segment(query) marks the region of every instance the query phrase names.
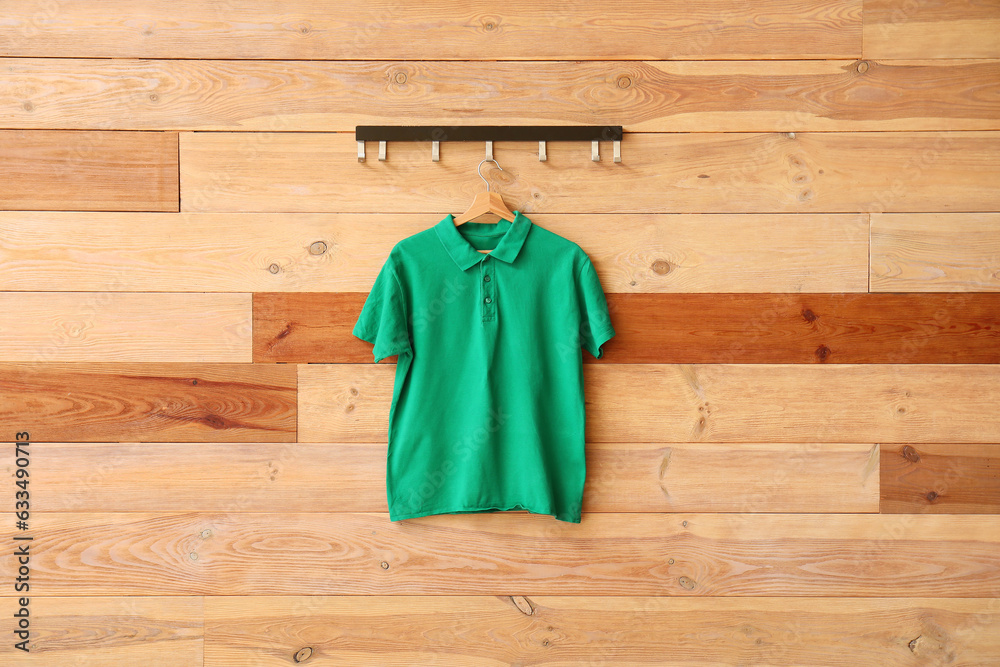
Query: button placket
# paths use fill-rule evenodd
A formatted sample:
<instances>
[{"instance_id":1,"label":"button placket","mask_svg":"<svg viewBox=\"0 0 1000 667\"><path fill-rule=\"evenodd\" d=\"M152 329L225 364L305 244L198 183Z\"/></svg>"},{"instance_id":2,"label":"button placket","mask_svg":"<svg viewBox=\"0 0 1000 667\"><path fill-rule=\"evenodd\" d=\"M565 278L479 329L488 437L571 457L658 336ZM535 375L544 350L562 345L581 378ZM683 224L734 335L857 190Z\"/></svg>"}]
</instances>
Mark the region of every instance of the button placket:
<instances>
[{"instance_id":1,"label":"button placket","mask_svg":"<svg viewBox=\"0 0 1000 667\"><path fill-rule=\"evenodd\" d=\"M483 322L495 319L495 304L494 291L492 287L493 282L490 270L486 267L491 264L487 254L480 263L480 272L481 276L480 285L482 297L482 304Z\"/></svg>"}]
</instances>

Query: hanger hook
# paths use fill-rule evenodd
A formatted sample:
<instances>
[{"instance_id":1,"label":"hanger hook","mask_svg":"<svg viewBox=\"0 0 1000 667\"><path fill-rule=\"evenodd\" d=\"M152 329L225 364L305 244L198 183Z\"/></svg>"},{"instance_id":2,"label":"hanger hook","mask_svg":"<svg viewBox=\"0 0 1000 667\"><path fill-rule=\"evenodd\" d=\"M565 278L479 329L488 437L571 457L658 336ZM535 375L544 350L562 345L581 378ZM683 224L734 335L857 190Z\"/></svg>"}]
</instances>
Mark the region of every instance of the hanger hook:
<instances>
[{"instance_id":1,"label":"hanger hook","mask_svg":"<svg viewBox=\"0 0 1000 667\"><path fill-rule=\"evenodd\" d=\"M493 161L502 172L503 170L495 159L488 158L480 162L478 168L477 166L477 171L486 184L488 193L490 190L490 184L487 179L483 176L481 172L481 168L482 164L488 161Z\"/></svg>"}]
</instances>

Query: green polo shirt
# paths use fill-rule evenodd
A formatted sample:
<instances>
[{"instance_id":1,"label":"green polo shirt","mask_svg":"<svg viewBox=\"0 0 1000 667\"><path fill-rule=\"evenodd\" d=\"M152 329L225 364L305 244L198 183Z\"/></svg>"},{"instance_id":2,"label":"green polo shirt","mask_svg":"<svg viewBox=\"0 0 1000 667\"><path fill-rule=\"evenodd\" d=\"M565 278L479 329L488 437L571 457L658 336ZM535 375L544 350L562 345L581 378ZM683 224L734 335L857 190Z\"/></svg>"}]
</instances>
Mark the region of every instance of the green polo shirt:
<instances>
[{"instance_id":1,"label":"green polo shirt","mask_svg":"<svg viewBox=\"0 0 1000 667\"><path fill-rule=\"evenodd\" d=\"M389 418L386 482L390 521L435 514L522 510L579 523L585 477L585 398L581 347L596 358L603 357L602 345L614 335L605 297L591 260L578 244L535 224L518 210L514 220L495 224L471 222L456 227L450 213L436 225L397 242L377 276L353 330L355 336L373 344L374 362L398 354Z\"/></svg>"}]
</instances>

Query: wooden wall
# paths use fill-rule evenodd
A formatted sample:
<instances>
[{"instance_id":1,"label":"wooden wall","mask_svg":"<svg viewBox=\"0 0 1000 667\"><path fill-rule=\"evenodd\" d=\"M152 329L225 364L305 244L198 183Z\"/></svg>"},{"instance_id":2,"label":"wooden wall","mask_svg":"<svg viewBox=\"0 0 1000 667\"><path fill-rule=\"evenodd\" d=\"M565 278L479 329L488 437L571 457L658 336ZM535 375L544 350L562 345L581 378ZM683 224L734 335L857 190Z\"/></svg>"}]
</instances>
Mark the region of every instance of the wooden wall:
<instances>
[{"instance_id":1,"label":"wooden wall","mask_svg":"<svg viewBox=\"0 0 1000 667\"><path fill-rule=\"evenodd\" d=\"M1000 665L1000 149L1000 6L974 0L732 0L601 3L339 1L79 3L6 0L0 25L0 401L6 456L3 628L13 630L14 535L31 534L31 653L16 651L9 631L0 653L4 665L666 665ZM537 161L535 144L498 143L491 179L510 207L583 246L599 270L618 333L599 362L587 356L588 476L581 525L516 511L388 521L384 473L386 426L395 366L371 363L370 347L349 334L379 267L395 242L467 207L483 184L475 172L483 144L443 144L438 164L426 144L389 144L387 161L356 162L356 124L623 124L622 161L590 161L590 145L549 143L547 162ZM15 433L30 432L30 530L15 530Z\"/></svg>"}]
</instances>

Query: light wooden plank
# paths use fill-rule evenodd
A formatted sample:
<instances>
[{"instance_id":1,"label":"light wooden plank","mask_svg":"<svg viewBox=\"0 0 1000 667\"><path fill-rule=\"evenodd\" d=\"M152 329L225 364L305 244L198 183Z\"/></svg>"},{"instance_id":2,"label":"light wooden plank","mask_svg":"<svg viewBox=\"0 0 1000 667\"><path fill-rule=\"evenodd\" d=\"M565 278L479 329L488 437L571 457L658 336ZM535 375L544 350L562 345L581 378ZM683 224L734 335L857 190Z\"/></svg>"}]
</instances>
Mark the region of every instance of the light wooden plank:
<instances>
[{"instance_id":1,"label":"light wooden plank","mask_svg":"<svg viewBox=\"0 0 1000 667\"><path fill-rule=\"evenodd\" d=\"M1000 524L993 515L934 515L699 513L587 514L579 524L518 512L441 515L391 522L384 513L44 513L34 513L30 529L37 535L32 561L34 595L143 595L506 594L720 596L1000 597ZM0 559L0 576L11 582L15 559ZM4 540L15 530L13 512L4 513Z\"/></svg>"},{"instance_id":2,"label":"light wooden plank","mask_svg":"<svg viewBox=\"0 0 1000 667\"><path fill-rule=\"evenodd\" d=\"M617 334L605 345L602 361L583 353L585 363L1000 363L1000 294L730 294L607 294L608 311ZM355 337L352 330L369 293L254 293L254 361L306 363L371 362L372 345ZM500 308L500 318L512 302Z\"/></svg>"},{"instance_id":3,"label":"light wooden plank","mask_svg":"<svg viewBox=\"0 0 1000 667\"><path fill-rule=\"evenodd\" d=\"M951 214L945 213L905 214L873 213L871 221L871 291L967 292L1000 291L1000 213Z\"/></svg>"},{"instance_id":4,"label":"light wooden plank","mask_svg":"<svg viewBox=\"0 0 1000 667\"><path fill-rule=\"evenodd\" d=\"M617 61L533 61L529 62L435 61L388 63L377 61L274 61L1 58L0 100L10 111L4 121L11 128L162 130L352 131L356 125L394 124L402 117L412 124L445 125L470 122L488 125L587 124L623 125L626 132L692 132L916 130L1000 130L1000 107L986 95L1000 79L1000 60L833 60L667 61L631 62L624 70Z\"/></svg>"},{"instance_id":5,"label":"light wooden plank","mask_svg":"<svg viewBox=\"0 0 1000 667\"><path fill-rule=\"evenodd\" d=\"M998 208L997 185L1000 181L1000 132L897 132L761 134L729 133L627 134L621 145L622 163L613 163L606 141L602 161L592 162L587 142L549 142L546 162L537 161L537 142L505 142L494 146L494 154L505 174L491 167L485 170L511 210L556 212L627 213L815 212L994 211ZM374 157L359 165L354 133L181 133L181 209L187 212L229 211L282 212L462 212L484 184L475 172L484 147L476 142L454 142L435 164L426 142L393 142L383 162Z\"/></svg>"},{"instance_id":6,"label":"light wooden plank","mask_svg":"<svg viewBox=\"0 0 1000 667\"><path fill-rule=\"evenodd\" d=\"M861 659L869 664L991 664L1000 660L1000 623L993 601L984 599L900 598L730 598L528 595L505 596L324 596L210 597L205 600L206 667L283 666L299 651L311 649L311 655L350 665L538 665L565 667L583 665L690 665L797 664L856 667Z\"/></svg>"},{"instance_id":7,"label":"light wooden plank","mask_svg":"<svg viewBox=\"0 0 1000 667\"><path fill-rule=\"evenodd\" d=\"M252 295L236 293L144 293L101 291L97 292L0 292L0 311L17 315L0 321L0 335L4 343L0 351L0 361L7 362L195 362L252 362Z\"/></svg>"},{"instance_id":8,"label":"light wooden plank","mask_svg":"<svg viewBox=\"0 0 1000 667\"><path fill-rule=\"evenodd\" d=\"M0 419L14 431L27 431L32 441L98 442L207 441L239 442L244 441L293 442L296 437L296 370L292 365L216 363L39 363L0 363Z\"/></svg>"},{"instance_id":9,"label":"light wooden plank","mask_svg":"<svg viewBox=\"0 0 1000 667\"><path fill-rule=\"evenodd\" d=\"M236 512L388 512L385 487L386 446L378 443L197 443L149 445L128 443L39 443L31 444L34 511L119 512L231 511ZM878 512L879 502L878 448L870 444L811 443L807 444L757 443L588 443L587 448L587 477L583 502L583 512ZM989 505L984 499L979 512L1000 511L1000 492Z\"/></svg>"},{"instance_id":10,"label":"light wooden plank","mask_svg":"<svg viewBox=\"0 0 1000 667\"><path fill-rule=\"evenodd\" d=\"M461 60L526 59L621 59L668 58L675 59L814 58L857 57L861 48L862 0L799 0L791 5L785 0L760 0L752 5L740 0L704 0L696 5L678 0L614 5L614 17L603 18L608 6L597 0L550 5L524 0L514 0L499 7L486 0L438 0L428 3L370 0L366 2L290 0L279 5L250 3L207 4L194 0L135 4L124 0L111 0L98 7L76 2L41 6L34 0L6 0L2 41L5 55L47 57L133 57L257 59L390 59L423 60L441 58Z\"/></svg>"},{"instance_id":11,"label":"light wooden plank","mask_svg":"<svg viewBox=\"0 0 1000 667\"><path fill-rule=\"evenodd\" d=\"M880 468L881 474L880 511L884 513L930 512L941 513L1000 513L1000 444L966 445L946 444L882 445Z\"/></svg>"},{"instance_id":12,"label":"light wooden plank","mask_svg":"<svg viewBox=\"0 0 1000 667\"><path fill-rule=\"evenodd\" d=\"M174 132L126 132L97 130L79 131L39 130L0 130L0 210L36 209L55 210L178 211L178 137Z\"/></svg>"},{"instance_id":13,"label":"light wooden plank","mask_svg":"<svg viewBox=\"0 0 1000 667\"><path fill-rule=\"evenodd\" d=\"M0 212L0 261L8 270L0 272L0 289L19 290L310 292L367 292L395 242L433 226L447 214L442 210L433 214L335 213L178 213ZM868 214L530 214L533 223L577 242L591 257L607 292L864 292L868 290Z\"/></svg>"},{"instance_id":14,"label":"light wooden plank","mask_svg":"<svg viewBox=\"0 0 1000 667\"><path fill-rule=\"evenodd\" d=\"M13 645L21 640L12 634L0 647L0 660L5 666L102 665L144 665L162 667L202 665L204 648L203 630L204 616L202 596L126 597L83 596L51 597L37 595L33 586L29 603L30 623L29 654L17 649ZM6 612L14 614L18 608L18 597L4 596L0 598Z\"/></svg>"},{"instance_id":15,"label":"light wooden plank","mask_svg":"<svg viewBox=\"0 0 1000 667\"><path fill-rule=\"evenodd\" d=\"M1000 399L1000 365L991 364L681 364L598 364L585 364L588 442L771 442L994 443L1000 441L1000 414L995 408ZM370 364L299 365L299 441L385 442L396 365Z\"/></svg>"},{"instance_id":16,"label":"light wooden plank","mask_svg":"<svg viewBox=\"0 0 1000 667\"><path fill-rule=\"evenodd\" d=\"M965 0L865 0L863 11L864 55L870 58L987 58L1000 56L1000 41L995 37L1000 30L1000 5L993 1Z\"/></svg>"}]
</instances>

